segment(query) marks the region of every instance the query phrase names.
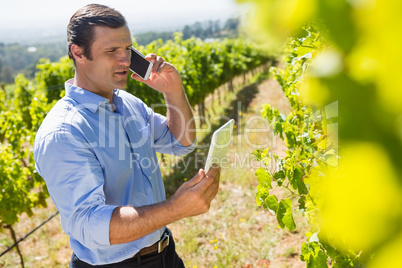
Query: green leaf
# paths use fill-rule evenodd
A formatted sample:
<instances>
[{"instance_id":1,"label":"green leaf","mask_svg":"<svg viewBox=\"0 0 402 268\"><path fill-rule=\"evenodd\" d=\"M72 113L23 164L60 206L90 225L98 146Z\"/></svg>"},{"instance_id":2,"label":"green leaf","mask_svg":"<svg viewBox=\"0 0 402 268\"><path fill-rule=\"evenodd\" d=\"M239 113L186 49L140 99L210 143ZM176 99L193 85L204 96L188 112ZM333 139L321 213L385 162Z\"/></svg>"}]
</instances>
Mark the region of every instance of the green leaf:
<instances>
[{"instance_id":1,"label":"green leaf","mask_svg":"<svg viewBox=\"0 0 402 268\"><path fill-rule=\"evenodd\" d=\"M300 197L298 201L299 203L299 208L301 211L305 211L306 210L306 206L305 201L306 203L306 198L307 197L303 196L301 197Z\"/></svg>"},{"instance_id":2,"label":"green leaf","mask_svg":"<svg viewBox=\"0 0 402 268\"><path fill-rule=\"evenodd\" d=\"M289 198L285 199L282 199L279 203L278 209L277 212L277 219L279 224L281 228L285 228L286 227L289 231L293 231L296 227L295 223L293 219L292 210L292 204L291 200Z\"/></svg>"},{"instance_id":3,"label":"green leaf","mask_svg":"<svg viewBox=\"0 0 402 268\"><path fill-rule=\"evenodd\" d=\"M251 153L256 157L257 161L261 161L262 159L262 158L261 154L262 150L258 149L255 150Z\"/></svg>"},{"instance_id":4,"label":"green leaf","mask_svg":"<svg viewBox=\"0 0 402 268\"><path fill-rule=\"evenodd\" d=\"M333 167L336 167L338 164L338 156L335 152L334 150L329 150L331 151L326 152L324 156L324 159L327 164Z\"/></svg>"},{"instance_id":5,"label":"green leaf","mask_svg":"<svg viewBox=\"0 0 402 268\"><path fill-rule=\"evenodd\" d=\"M269 147L265 149L261 152L261 158L269 157L268 150L269 152Z\"/></svg>"},{"instance_id":6,"label":"green leaf","mask_svg":"<svg viewBox=\"0 0 402 268\"><path fill-rule=\"evenodd\" d=\"M272 189L271 181L271 177L270 175L264 168L260 167L255 173L255 174L257 177L258 182L262 185L266 185L269 189Z\"/></svg>"},{"instance_id":7,"label":"green leaf","mask_svg":"<svg viewBox=\"0 0 402 268\"><path fill-rule=\"evenodd\" d=\"M338 255L335 259L333 268L359 268L363 267L363 266L355 256L353 259L349 256L345 255Z\"/></svg>"},{"instance_id":8,"label":"green leaf","mask_svg":"<svg viewBox=\"0 0 402 268\"><path fill-rule=\"evenodd\" d=\"M302 261L306 261L306 267L309 268L328 268L327 262L328 258L328 257L325 253L321 248L318 242L312 242L308 243L303 243L301 250L301 254L300 258Z\"/></svg>"},{"instance_id":9,"label":"green leaf","mask_svg":"<svg viewBox=\"0 0 402 268\"><path fill-rule=\"evenodd\" d=\"M270 195L265 199L265 203L266 203L268 209L275 215L277 214L278 206L279 208L279 203L277 197L274 195Z\"/></svg>"},{"instance_id":10,"label":"green leaf","mask_svg":"<svg viewBox=\"0 0 402 268\"><path fill-rule=\"evenodd\" d=\"M261 117L264 118L269 119L267 120L272 121L272 117L273 115L271 106L269 104L265 104L262 109L261 112Z\"/></svg>"},{"instance_id":11,"label":"green leaf","mask_svg":"<svg viewBox=\"0 0 402 268\"><path fill-rule=\"evenodd\" d=\"M286 144L289 149L293 149L295 147L296 143L296 136L294 132L289 130L285 132L286 138Z\"/></svg>"},{"instance_id":12,"label":"green leaf","mask_svg":"<svg viewBox=\"0 0 402 268\"><path fill-rule=\"evenodd\" d=\"M295 170L294 168L293 176L291 179L291 183L293 188L297 190L300 195L307 194L308 192L307 188L303 181L303 176L305 175L304 170L301 166L296 166Z\"/></svg>"},{"instance_id":13,"label":"green leaf","mask_svg":"<svg viewBox=\"0 0 402 268\"><path fill-rule=\"evenodd\" d=\"M269 189L265 186L260 184L257 186L256 201L257 205L259 206L263 205L264 208L267 208L265 202L266 199L269 195Z\"/></svg>"},{"instance_id":14,"label":"green leaf","mask_svg":"<svg viewBox=\"0 0 402 268\"><path fill-rule=\"evenodd\" d=\"M328 257L327 256L323 251L319 251L317 255L317 257L310 256L310 260L308 263L307 268L326 268L328 267L327 262Z\"/></svg>"},{"instance_id":15,"label":"green leaf","mask_svg":"<svg viewBox=\"0 0 402 268\"><path fill-rule=\"evenodd\" d=\"M274 180L285 179L285 174L283 170L281 170L277 172L273 175Z\"/></svg>"},{"instance_id":16,"label":"green leaf","mask_svg":"<svg viewBox=\"0 0 402 268\"><path fill-rule=\"evenodd\" d=\"M309 36L309 32L308 31L304 29L301 29L296 33L295 37L299 39L305 38Z\"/></svg>"},{"instance_id":17,"label":"green leaf","mask_svg":"<svg viewBox=\"0 0 402 268\"><path fill-rule=\"evenodd\" d=\"M282 186L283 183L286 178L286 176L284 170L281 170L277 172L273 175L273 180L275 180L277 182L278 186Z\"/></svg>"},{"instance_id":18,"label":"green leaf","mask_svg":"<svg viewBox=\"0 0 402 268\"><path fill-rule=\"evenodd\" d=\"M279 121L275 121L273 126L273 130L275 134L279 134L282 139L283 139L283 123Z\"/></svg>"},{"instance_id":19,"label":"green leaf","mask_svg":"<svg viewBox=\"0 0 402 268\"><path fill-rule=\"evenodd\" d=\"M313 51L314 51L314 49L307 47L297 47L295 52L297 56L298 57L302 56Z\"/></svg>"},{"instance_id":20,"label":"green leaf","mask_svg":"<svg viewBox=\"0 0 402 268\"><path fill-rule=\"evenodd\" d=\"M275 163L278 163L279 158L278 154L274 153L273 152L272 156L274 159Z\"/></svg>"}]
</instances>

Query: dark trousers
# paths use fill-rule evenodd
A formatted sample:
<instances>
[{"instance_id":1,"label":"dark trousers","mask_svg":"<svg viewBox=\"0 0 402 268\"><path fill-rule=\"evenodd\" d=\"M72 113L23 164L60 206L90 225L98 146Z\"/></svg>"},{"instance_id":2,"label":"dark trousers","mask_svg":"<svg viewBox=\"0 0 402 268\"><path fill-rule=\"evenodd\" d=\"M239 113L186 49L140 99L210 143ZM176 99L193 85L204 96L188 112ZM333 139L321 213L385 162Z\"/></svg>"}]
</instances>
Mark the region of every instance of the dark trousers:
<instances>
[{"instance_id":1,"label":"dark trousers","mask_svg":"<svg viewBox=\"0 0 402 268\"><path fill-rule=\"evenodd\" d=\"M182 260L177 254L175 250L175 244L172 236L169 245L160 253L152 253L142 256L137 255L133 257L118 263L109 264L103 265L98 265L94 266L86 263L78 259L78 257L73 253L69 268L91 268L89 267L115 268L119 267L120 268L136 267L145 268L185 268Z\"/></svg>"}]
</instances>

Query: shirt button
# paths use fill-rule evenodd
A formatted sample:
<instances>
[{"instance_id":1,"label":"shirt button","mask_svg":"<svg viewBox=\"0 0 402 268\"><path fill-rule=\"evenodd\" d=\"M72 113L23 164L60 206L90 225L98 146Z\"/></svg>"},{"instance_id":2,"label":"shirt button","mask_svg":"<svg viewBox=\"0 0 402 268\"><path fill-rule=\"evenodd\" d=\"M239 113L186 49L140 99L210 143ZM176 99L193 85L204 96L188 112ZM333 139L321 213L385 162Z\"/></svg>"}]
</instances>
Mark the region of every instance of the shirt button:
<instances>
[{"instance_id":1,"label":"shirt button","mask_svg":"<svg viewBox=\"0 0 402 268\"><path fill-rule=\"evenodd\" d=\"M150 177L149 175L149 179L152 179L151 175Z\"/></svg>"}]
</instances>

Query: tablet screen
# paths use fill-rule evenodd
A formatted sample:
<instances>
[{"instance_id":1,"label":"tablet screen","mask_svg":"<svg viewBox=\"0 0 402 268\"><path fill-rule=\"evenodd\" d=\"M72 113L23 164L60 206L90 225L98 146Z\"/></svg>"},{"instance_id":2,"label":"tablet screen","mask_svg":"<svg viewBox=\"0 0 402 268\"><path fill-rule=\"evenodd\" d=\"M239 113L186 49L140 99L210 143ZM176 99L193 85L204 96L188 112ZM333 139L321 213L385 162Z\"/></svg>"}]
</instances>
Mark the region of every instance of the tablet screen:
<instances>
[{"instance_id":1,"label":"tablet screen","mask_svg":"<svg viewBox=\"0 0 402 268\"><path fill-rule=\"evenodd\" d=\"M234 121L235 120L231 119L221 127L217 130L213 134L208 154L205 167L205 175L209 171L210 167L215 163L222 168L221 163L222 159L226 156L227 150L229 146L231 137L233 131Z\"/></svg>"}]
</instances>

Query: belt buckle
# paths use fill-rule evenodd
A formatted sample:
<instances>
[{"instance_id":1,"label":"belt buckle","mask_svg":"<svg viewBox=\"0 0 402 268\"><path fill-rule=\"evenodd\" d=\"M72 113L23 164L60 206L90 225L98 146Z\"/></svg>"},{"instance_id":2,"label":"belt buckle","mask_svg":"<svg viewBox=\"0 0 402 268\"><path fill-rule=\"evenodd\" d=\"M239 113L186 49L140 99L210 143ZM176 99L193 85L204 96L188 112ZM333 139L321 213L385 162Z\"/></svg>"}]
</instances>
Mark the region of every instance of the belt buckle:
<instances>
[{"instance_id":1,"label":"belt buckle","mask_svg":"<svg viewBox=\"0 0 402 268\"><path fill-rule=\"evenodd\" d=\"M158 253L160 253L164 248L169 245L169 234L165 233L163 236L163 237L158 243ZM163 243L167 240L167 243L165 247L163 248L162 247Z\"/></svg>"}]
</instances>

